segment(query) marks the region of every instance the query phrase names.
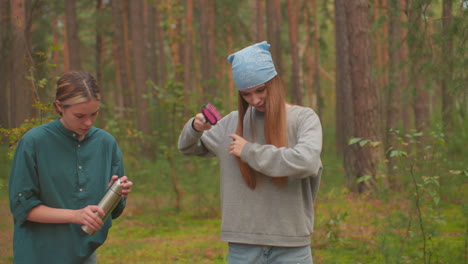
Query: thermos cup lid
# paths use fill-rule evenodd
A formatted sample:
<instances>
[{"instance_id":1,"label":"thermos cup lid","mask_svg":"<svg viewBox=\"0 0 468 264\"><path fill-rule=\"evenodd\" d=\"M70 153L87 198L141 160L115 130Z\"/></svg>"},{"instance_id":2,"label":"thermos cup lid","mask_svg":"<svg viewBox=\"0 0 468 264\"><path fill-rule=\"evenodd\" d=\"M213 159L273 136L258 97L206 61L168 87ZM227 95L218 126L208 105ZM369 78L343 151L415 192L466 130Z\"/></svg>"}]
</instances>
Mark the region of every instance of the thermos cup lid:
<instances>
[{"instance_id":1,"label":"thermos cup lid","mask_svg":"<svg viewBox=\"0 0 468 264\"><path fill-rule=\"evenodd\" d=\"M120 179L117 179L110 188L112 191L119 195L121 194L123 187L122 183L121 183Z\"/></svg>"}]
</instances>

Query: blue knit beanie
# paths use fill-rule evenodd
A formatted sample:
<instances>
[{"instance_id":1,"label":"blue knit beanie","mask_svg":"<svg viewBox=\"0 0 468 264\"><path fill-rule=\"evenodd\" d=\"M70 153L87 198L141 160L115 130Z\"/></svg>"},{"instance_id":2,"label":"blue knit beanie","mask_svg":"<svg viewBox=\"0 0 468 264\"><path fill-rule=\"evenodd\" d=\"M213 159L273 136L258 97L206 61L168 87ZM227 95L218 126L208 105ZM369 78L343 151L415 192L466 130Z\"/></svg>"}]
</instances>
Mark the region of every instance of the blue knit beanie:
<instances>
[{"instance_id":1,"label":"blue knit beanie","mask_svg":"<svg viewBox=\"0 0 468 264\"><path fill-rule=\"evenodd\" d=\"M263 42L252 45L230 55L227 60L232 64L232 72L234 80L238 90L245 90L262 84L270 80L277 75L269 50L270 46L265 40Z\"/></svg>"}]
</instances>

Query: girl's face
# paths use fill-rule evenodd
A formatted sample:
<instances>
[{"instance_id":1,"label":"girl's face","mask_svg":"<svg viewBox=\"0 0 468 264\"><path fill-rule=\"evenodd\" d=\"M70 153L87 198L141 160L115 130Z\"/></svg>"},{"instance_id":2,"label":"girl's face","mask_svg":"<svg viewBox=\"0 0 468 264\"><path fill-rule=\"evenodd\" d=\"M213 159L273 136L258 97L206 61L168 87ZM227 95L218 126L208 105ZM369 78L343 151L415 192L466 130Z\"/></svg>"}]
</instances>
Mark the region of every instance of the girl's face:
<instances>
[{"instance_id":1,"label":"girl's face","mask_svg":"<svg viewBox=\"0 0 468 264\"><path fill-rule=\"evenodd\" d=\"M245 101L250 105L254 107L257 111L264 112L265 112L266 108L267 89L265 84L263 84L244 90L240 91L240 94Z\"/></svg>"},{"instance_id":2,"label":"girl's face","mask_svg":"<svg viewBox=\"0 0 468 264\"><path fill-rule=\"evenodd\" d=\"M59 101L55 101L58 110L62 113L62 117L60 119L65 128L76 133L79 140L82 140L94 123L98 115L100 102L96 100L90 100L90 101L77 104L66 107L62 107Z\"/></svg>"}]
</instances>

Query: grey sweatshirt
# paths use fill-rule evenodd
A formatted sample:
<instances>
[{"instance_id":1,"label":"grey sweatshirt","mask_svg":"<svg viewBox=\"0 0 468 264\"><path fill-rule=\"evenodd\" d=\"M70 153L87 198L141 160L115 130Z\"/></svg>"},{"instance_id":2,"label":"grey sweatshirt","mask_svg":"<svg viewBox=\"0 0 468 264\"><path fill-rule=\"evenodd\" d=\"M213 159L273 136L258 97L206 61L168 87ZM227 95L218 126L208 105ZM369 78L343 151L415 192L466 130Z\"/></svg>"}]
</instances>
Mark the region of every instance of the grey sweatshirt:
<instances>
[{"instance_id":1,"label":"grey sweatshirt","mask_svg":"<svg viewBox=\"0 0 468 264\"><path fill-rule=\"evenodd\" d=\"M287 110L288 148L265 144L264 132L264 113L253 110L247 111L244 121L244 138L249 142L244 145L241 154L241 159L254 169L266 175L257 180L257 185L254 190L250 189L244 181L234 155L229 154L229 145L232 140L229 135L235 133L238 117L238 111L231 112L208 131L198 132L192 128L193 117L187 122L180 135L178 146L180 152L186 155L194 155L206 157L218 156L221 172L221 205L222 215L221 240L228 242L288 247L309 245L314 223L314 201L319 187L322 168L320 156L322 145L322 131L320 122L318 117L312 109L298 106L290 106ZM272 183L269 177L280 177L289 176L287 185L280 187ZM251 124L254 131L254 138L251 132Z\"/></svg>"}]
</instances>

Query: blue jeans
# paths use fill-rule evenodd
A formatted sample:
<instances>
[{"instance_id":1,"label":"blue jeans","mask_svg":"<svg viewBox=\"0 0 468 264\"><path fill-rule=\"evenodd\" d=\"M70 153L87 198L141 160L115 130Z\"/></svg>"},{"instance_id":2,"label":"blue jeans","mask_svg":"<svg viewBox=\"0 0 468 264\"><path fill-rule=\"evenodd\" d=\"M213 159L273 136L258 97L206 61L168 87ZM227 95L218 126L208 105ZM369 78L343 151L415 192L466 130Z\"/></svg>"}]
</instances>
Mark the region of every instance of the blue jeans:
<instances>
[{"instance_id":1,"label":"blue jeans","mask_svg":"<svg viewBox=\"0 0 468 264\"><path fill-rule=\"evenodd\" d=\"M270 246L254 245L233 243L229 243L228 263L231 264L313 264L311 249L310 246L296 247L282 247Z\"/></svg>"}]
</instances>

